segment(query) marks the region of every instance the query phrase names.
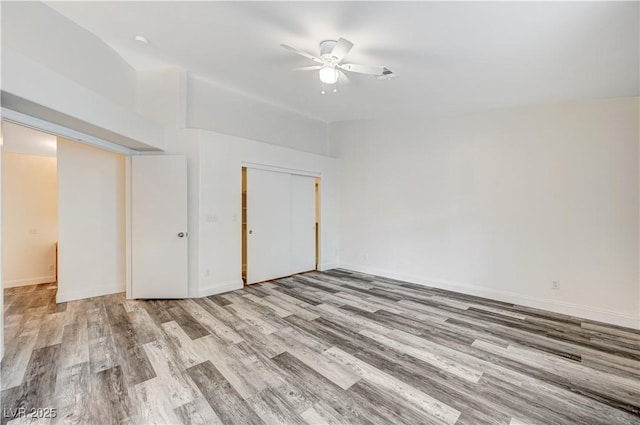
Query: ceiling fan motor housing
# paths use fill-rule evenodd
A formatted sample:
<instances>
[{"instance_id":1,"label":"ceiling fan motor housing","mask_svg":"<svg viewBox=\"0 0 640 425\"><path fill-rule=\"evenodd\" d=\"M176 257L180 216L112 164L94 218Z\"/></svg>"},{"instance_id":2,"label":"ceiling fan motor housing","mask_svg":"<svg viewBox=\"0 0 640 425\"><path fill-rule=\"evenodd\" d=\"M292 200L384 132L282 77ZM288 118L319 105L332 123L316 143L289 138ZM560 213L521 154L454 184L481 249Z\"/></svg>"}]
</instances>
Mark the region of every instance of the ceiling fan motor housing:
<instances>
[{"instance_id":1,"label":"ceiling fan motor housing","mask_svg":"<svg viewBox=\"0 0 640 425\"><path fill-rule=\"evenodd\" d=\"M337 43L337 40L325 40L320 43L320 54L321 58L325 63L333 65L337 63L336 59L331 55L332 52Z\"/></svg>"}]
</instances>

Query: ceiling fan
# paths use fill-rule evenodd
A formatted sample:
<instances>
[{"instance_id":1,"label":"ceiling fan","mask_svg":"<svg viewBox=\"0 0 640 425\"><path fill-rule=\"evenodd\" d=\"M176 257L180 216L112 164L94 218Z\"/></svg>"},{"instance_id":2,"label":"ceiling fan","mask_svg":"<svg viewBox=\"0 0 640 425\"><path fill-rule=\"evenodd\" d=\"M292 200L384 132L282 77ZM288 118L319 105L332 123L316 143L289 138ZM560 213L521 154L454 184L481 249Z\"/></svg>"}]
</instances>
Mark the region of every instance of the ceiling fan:
<instances>
[{"instance_id":1,"label":"ceiling fan","mask_svg":"<svg viewBox=\"0 0 640 425\"><path fill-rule=\"evenodd\" d=\"M320 43L320 53L319 57L314 56L304 51L299 50L285 44L281 44L282 47L317 63L316 65L299 68L295 68L294 71L319 71L319 77L323 84L333 85L337 82L347 83L348 79L343 71L371 75L381 79L390 79L398 76L385 66L374 66L345 63L342 62L347 54L353 48L353 43L348 40L340 37L338 40L325 40ZM321 93L324 94L324 87ZM334 86L334 92L337 92Z\"/></svg>"}]
</instances>

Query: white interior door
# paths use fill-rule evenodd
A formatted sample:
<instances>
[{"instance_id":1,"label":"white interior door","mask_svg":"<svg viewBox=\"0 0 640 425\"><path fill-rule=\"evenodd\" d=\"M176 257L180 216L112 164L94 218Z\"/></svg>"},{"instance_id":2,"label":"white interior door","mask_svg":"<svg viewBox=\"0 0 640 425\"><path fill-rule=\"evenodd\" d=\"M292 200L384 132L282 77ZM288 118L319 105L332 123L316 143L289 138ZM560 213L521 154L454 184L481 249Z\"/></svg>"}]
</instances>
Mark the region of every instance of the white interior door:
<instances>
[{"instance_id":1,"label":"white interior door","mask_svg":"<svg viewBox=\"0 0 640 425\"><path fill-rule=\"evenodd\" d=\"M291 267L290 274L301 273L315 269L315 178L313 177L298 175L291 175Z\"/></svg>"},{"instance_id":2,"label":"white interior door","mask_svg":"<svg viewBox=\"0 0 640 425\"><path fill-rule=\"evenodd\" d=\"M185 157L169 155L141 155L131 157L131 280L132 298L184 298L188 296L187 192L187 166Z\"/></svg>"},{"instance_id":3,"label":"white interior door","mask_svg":"<svg viewBox=\"0 0 640 425\"><path fill-rule=\"evenodd\" d=\"M290 223L291 211L291 191L290 174L249 168L247 172L247 283L250 284L290 275L291 229Z\"/></svg>"}]
</instances>

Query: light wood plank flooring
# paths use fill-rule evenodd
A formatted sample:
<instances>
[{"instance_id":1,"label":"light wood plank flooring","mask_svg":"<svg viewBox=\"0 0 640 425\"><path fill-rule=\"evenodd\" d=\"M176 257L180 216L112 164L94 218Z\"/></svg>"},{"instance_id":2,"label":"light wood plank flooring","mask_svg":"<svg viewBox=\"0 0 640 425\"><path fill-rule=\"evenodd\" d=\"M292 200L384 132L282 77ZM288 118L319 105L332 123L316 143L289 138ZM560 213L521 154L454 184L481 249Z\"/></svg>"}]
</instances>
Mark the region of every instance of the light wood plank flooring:
<instances>
[{"instance_id":1,"label":"light wood plank flooring","mask_svg":"<svg viewBox=\"0 0 640 425\"><path fill-rule=\"evenodd\" d=\"M313 272L206 298L162 301L129 301L120 294L55 305L55 286L42 285L5 290L5 326L6 352L1 364L3 423L82 424L284 424L640 424L640 332L581 319L342 270ZM9 418L21 406L26 410L56 408L57 418L34 421Z\"/></svg>"}]
</instances>

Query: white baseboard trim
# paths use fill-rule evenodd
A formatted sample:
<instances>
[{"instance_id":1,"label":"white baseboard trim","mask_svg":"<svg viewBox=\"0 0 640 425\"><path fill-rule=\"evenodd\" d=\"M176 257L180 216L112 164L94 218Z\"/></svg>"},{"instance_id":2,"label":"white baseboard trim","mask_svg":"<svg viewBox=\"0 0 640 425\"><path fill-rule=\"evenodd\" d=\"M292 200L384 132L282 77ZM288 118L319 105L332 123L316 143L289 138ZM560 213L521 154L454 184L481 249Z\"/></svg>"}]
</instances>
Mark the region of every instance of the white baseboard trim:
<instances>
[{"instance_id":1,"label":"white baseboard trim","mask_svg":"<svg viewBox=\"0 0 640 425\"><path fill-rule=\"evenodd\" d=\"M113 285L106 285L94 287L84 288L82 290L74 291L64 291L64 284L58 287L58 290L56 298L56 302L58 303L71 301L99 296L115 294L116 293L125 292L125 282L121 284Z\"/></svg>"},{"instance_id":2,"label":"white baseboard trim","mask_svg":"<svg viewBox=\"0 0 640 425\"><path fill-rule=\"evenodd\" d=\"M340 267L338 263L322 263L324 264L319 264L318 269L320 271L324 271Z\"/></svg>"},{"instance_id":3,"label":"white baseboard trim","mask_svg":"<svg viewBox=\"0 0 640 425\"><path fill-rule=\"evenodd\" d=\"M427 279L421 276L409 275L363 265L349 264L341 264L340 268L408 282L412 283L491 299L495 300L554 312L636 329L640 329L640 318L608 310L587 306L528 296L522 295L516 293L454 282Z\"/></svg>"},{"instance_id":4,"label":"white baseboard trim","mask_svg":"<svg viewBox=\"0 0 640 425\"><path fill-rule=\"evenodd\" d=\"M46 283L52 283L56 281L56 275L52 275L50 276L37 277L22 279L4 281L3 287L6 288L18 287Z\"/></svg>"},{"instance_id":5,"label":"white baseboard trim","mask_svg":"<svg viewBox=\"0 0 640 425\"><path fill-rule=\"evenodd\" d=\"M198 292L198 297L204 297L223 293L228 292L239 289L242 289L244 285L242 279L237 279L239 280L234 280L222 282L217 282L209 284L205 287L201 287Z\"/></svg>"}]
</instances>

